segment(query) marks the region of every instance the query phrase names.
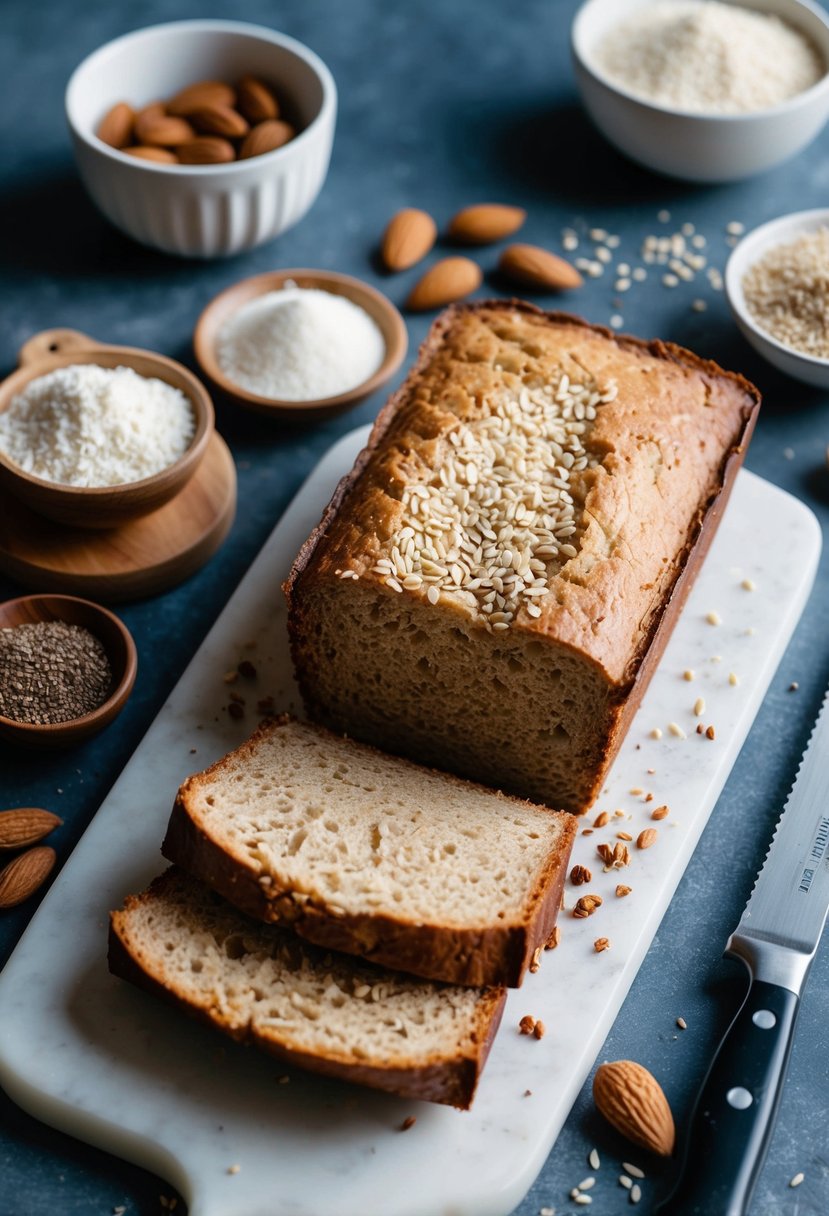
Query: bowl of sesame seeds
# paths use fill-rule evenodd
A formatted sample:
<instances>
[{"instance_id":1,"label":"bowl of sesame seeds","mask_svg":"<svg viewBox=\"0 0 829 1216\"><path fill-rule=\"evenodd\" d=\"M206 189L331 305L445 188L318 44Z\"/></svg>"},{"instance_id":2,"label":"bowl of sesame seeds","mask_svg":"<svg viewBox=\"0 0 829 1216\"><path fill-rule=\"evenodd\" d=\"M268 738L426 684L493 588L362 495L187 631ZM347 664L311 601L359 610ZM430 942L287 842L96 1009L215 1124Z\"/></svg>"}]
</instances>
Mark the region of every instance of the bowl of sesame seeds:
<instances>
[{"instance_id":1,"label":"bowl of sesame seeds","mask_svg":"<svg viewBox=\"0 0 829 1216\"><path fill-rule=\"evenodd\" d=\"M135 644L125 625L115 615L96 603L71 596L43 594L22 597L0 604L0 739L30 748L64 747L82 742L110 723L124 706L132 690L138 669Z\"/></svg>"},{"instance_id":2,"label":"bowl of sesame seeds","mask_svg":"<svg viewBox=\"0 0 829 1216\"><path fill-rule=\"evenodd\" d=\"M733 316L746 339L763 358L787 375L820 388L829 387L829 207L782 216L755 229L745 236L728 259L725 275L726 294Z\"/></svg>"}]
</instances>

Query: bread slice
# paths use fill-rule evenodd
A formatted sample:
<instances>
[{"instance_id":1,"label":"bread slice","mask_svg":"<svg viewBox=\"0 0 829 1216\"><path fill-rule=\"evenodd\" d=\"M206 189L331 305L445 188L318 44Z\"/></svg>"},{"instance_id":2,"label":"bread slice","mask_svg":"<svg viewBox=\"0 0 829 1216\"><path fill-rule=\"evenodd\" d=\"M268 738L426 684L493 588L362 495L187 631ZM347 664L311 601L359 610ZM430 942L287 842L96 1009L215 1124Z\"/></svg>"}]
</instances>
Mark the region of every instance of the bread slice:
<instances>
[{"instance_id":1,"label":"bread slice","mask_svg":"<svg viewBox=\"0 0 829 1216\"><path fill-rule=\"evenodd\" d=\"M289 932L247 919L203 884L172 867L139 896L128 897L123 910L111 913L109 967L114 974L165 998L241 1042L252 1043L293 1065L404 1096L468 1108L501 1017L506 994L504 989L469 989L415 980L307 946Z\"/></svg>"},{"instance_id":2,"label":"bread slice","mask_svg":"<svg viewBox=\"0 0 829 1216\"><path fill-rule=\"evenodd\" d=\"M393 752L560 809L584 811L597 796L716 528L754 425L760 394L743 378L672 344L641 341L518 301L500 300L453 306L437 319L406 382L379 415L368 443L300 552L285 586L294 666L310 718Z\"/></svg>"},{"instance_id":3,"label":"bread slice","mask_svg":"<svg viewBox=\"0 0 829 1216\"><path fill-rule=\"evenodd\" d=\"M576 826L573 818L416 765L286 716L262 725L247 743L201 774L189 778L179 790L162 850L166 857L203 880L245 912L262 920L288 923L296 933L316 943L427 978L477 986L496 984L518 985L535 949L547 940L554 926Z\"/></svg>"}]
</instances>

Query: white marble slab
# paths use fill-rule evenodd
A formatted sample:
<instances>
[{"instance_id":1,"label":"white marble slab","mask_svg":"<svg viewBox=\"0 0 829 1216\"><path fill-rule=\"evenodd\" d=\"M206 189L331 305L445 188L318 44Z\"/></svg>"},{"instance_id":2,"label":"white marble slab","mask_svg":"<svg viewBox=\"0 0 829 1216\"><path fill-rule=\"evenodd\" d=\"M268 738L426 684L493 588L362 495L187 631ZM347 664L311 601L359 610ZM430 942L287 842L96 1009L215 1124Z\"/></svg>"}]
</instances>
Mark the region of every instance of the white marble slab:
<instances>
[{"instance_id":1,"label":"white marble slab","mask_svg":"<svg viewBox=\"0 0 829 1216\"><path fill-rule=\"evenodd\" d=\"M593 858L596 841L613 838L609 828L578 839L574 859L589 864L604 905L589 921L561 914L562 944L511 998L472 1112L466 1113L401 1100L297 1073L280 1085L284 1069L264 1055L238 1047L107 974L105 962L107 911L164 867L158 851L175 789L183 778L238 743L254 724L229 720L224 673L249 656L260 671L254 696L273 693L278 706L298 708L289 670L280 582L334 487L366 438L365 428L345 437L322 461L271 536L91 824L0 976L0 1080L13 1099L42 1120L158 1172L181 1190L195 1216L506 1216L522 1198L544 1162L636 973L731 768L807 598L821 545L818 524L804 505L745 471L741 473L719 534L595 810L623 808L628 817L616 825L636 835L660 802L672 807L655 845L621 874L603 874ZM518 1036L517 1023L525 1012L544 1019L549 1031L541 1041ZM707 704L701 722L716 725L715 742L696 736L693 703L701 695ZM612 939L612 949L596 955L591 944L600 935ZM620 879L634 888L626 900L612 894ZM403 1135L396 1128L412 1113L418 1123ZM637 787L654 793L651 804L629 792ZM685 740L668 734L671 720L685 729ZM707 612L717 611L722 624L707 624ZM693 683L682 679L687 667L697 672ZM578 892L568 886L569 906Z\"/></svg>"}]
</instances>

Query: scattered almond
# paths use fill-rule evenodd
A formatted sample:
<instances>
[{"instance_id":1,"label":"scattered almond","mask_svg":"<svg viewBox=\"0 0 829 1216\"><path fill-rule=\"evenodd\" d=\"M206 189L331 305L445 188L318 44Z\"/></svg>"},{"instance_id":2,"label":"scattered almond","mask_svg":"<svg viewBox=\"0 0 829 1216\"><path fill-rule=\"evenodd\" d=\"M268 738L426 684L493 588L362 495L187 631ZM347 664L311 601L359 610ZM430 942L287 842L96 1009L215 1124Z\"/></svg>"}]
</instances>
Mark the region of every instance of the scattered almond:
<instances>
[{"instance_id":1,"label":"scattered almond","mask_svg":"<svg viewBox=\"0 0 829 1216\"><path fill-rule=\"evenodd\" d=\"M281 147L292 140L296 133L294 128L288 123L282 120L276 119L265 121L252 128L245 138L241 146L239 155L241 160L265 154Z\"/></svg>"},{"instance_id":2,"label":"scattered almond","mask_svg":"<svg viewBox=\"0 0 829 1216\"><path fill-rule=\"evenodd\" d=\"M153 147L141 145L137 145L122 149L124 153L138 159L152 161L157 163L174 164L179 163L179 159L177 155L169 149L157 147Z\"/></svg>"},{"instance_id":3,"label":"scattered almond","mask_svg":"<svg viewBox=\"0 0 829 1216\"><path fill-rule=\"evenodd\" d=\"M40 808L19 808L0 812L0 850L25 848L35 844L64 822L56 815Z\"/></svg>"},{"instance_id":4,"label":"scattered almond","mask_svg":"<svg viewBox=\"0 0 829 1216\"><path fill-rule=\"evenodd\" d=\"M207 106L234 106L236 102L236 93L230 85L220 81L204 80L188 86L175 95L166 107L169 114L181 117L185 117Z\"/></svg>"},{"instance_id":5,"label":"scattered almond","mask_svg":"<svg viewBox=\"0 0 829 1216\"><path fill-rule=\"evenodd\" d=\"M110 109L99 124L96 132L99 139L110 146L119 149L126 147L131 142L135 114L132 107L127 102L119 102Z\"/></svg>"},{"instance_id":6,"label":"scattered almond","mask_svg":"<svg viewBox=\"0 0 829 1216\"><path fill-rule=\"evenodd\" d=\"M609 821L610 816L607 811L601 811L594 821L593 828L599 828L605 826Z\"/></svg>"},{"instance_id":7,"label":"scattered almond","mask_svg":"<svg viewBox=\"0 0 829 1216\"><path fill-rule=\"evenodd\" d=\"M480 204L467 207L458 212L451 220L448 226L449 238L471 244L490 244L511 235L521 228L526 219L526 212L520 207L498 204Z\"/></svg>"},{"instance_id":8,"label":"scattered almond","mask_svg":"<svg viewBox=\"0 0 829 1216\"><path fill-rule=\"evenodd\" d=\"M239 83L237 93L237 107L252 126L265 121L280 118L280 109L278 101L272 90L260 80L251 76L246 76Z\"/></svg>"},{"instance_id":9,"label":"scattered almond","mask_svg":"<svg viewBox=\"0 0 829 1216\"><path fill-rule=\"evenodd\" d=\"M189 119L195 129L201 134L218 135L228 138L242 138L249 132L249 124L243 116L231 107L220 105L211 105L202 107L192 112Z\"/></svg>"},{"instance_id":10,"label":"scattered almond","mask_svg":"<svg viewBox=\"0 0 829 1216\"><path fill-rule=\"evenodd\" d=\"M482 273L480 267L470 259L463 257L447 257L436 263L425 273L412 290L407 301L407 308L416 311L424 311L439 308L461 299L476 290L482 282Z\"/></svg>"},{"instance_id":11,"label":"scattered almond","mask_svg":"<svg viewBox=\"0 0 829 1216\"><path fill-rule=\"evenodd\" d=\"M390 271L401 271L413 266L431 250L437 237L437 227L434 220L427 212L413 208L399 210L389 221L382 239L381 254L383 262Z\"/></svg>"},{"instance_id":12,"label":"scattered almond","mask_svg":"<svg viewBox=\"0 0 829 1216\"><path fill-rule=\"evenodd\" d=\"M38 847L30 849L16 857L0 871L0 909L7 909L22 903L37 891L54 867L56 859L55 851L48 847Z\"/></svg>"},{"instance_id":13,"label":"scattered almond","mask_svg":"<svg viewBox=\"0 0 829 1216\"><path fill-rule=\"evenodd\" d=\"M506 276L526 286L553 291L564 290L579 287L583 281L578 271L565 260L540 247L524 244L512 244L504 250L499 260L499 270Z\"/></svg>"},{"instance_id":14,"label":"scattered almond","mask_svg":"<svg viewBox=\"0 0 829 1216\"><path fill-rule=\"evenodd\" d=\"M617 897L621 898L625 897L631 893L632 889L630 886L623 884L618 884L615 889L615 893Z\"/></svg>"},{"instance_id":15,"label":"scattered almond","mask_svg":"<svg viewBox=\"0 0 829 1216\"><path fill-rule=\"evenodd\" d=\"M636 845L640 850L648 849L655 843L658 837L658 831L654 828L649 828L642 831L637 838Z\"/></svg>"},{"instance_id":16,"label":"scattered almond","mask_svg":"<svg viewBox=\"0 0 829 1216\"><path fill-rule=\"evenodd\" d=\"M534 1037L539 1040L544 1036L546 1029L544 1022L541 1020L537 1020L534 1025L533 1032Z\"/></svg>"},{"instance_id":17,"label":"scattered almond","mask_svg":"<svg viewBox=\"0 0 829 1216\"><path fill-rule=\"evenodd\" d=\"M632 1142L661 1156L670 1156L675 1146L675 1127L669 1105L659 1084L648 1070L633 1061L624 1060L600 1065L593 1080L593 1095L597 1109L620 1133Z\"/></svg>"},{"instance_id":18,"label":"scattered almond","mask_svg":"<svg viewBox=\"0 0 829 1216\"><path fill-rule=\"evenodd\" d=\"M183 164L192 165L215 164L227 163L235 159L235 151L232 144L226 139L216 136L200 136L191 139L177 148L179 160Z\"/></svg>"},{"instance_id":19,"label":"scattered almond","mask_svg":"<svg viewBox=\"0 0 829 1216\"><path fill-rule=\"evenodd\" d=\"M658 821L666 818L669 813L669 809L667 805L663 805L654 809L651 813L651 818Z\"/></svg>"},{"instance_id":20,"label":"scattered almond","mask_svg":"<svg viewBox=\"0 0 829 1216\"><path fill-rule=\"evenodd\" d=\"M135 134L140 144L161 147L175 147L193 139L195 132L187 119L144 111L135 120Z\"/></svg>"}]
</instances>

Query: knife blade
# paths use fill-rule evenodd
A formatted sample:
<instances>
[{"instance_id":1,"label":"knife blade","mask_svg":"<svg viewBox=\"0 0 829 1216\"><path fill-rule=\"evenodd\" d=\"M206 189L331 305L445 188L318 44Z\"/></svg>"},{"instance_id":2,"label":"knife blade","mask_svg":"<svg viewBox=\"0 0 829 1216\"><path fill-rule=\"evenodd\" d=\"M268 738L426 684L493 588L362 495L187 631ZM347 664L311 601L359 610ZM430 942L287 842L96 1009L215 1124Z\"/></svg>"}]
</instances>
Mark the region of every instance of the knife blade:
<instances>
[{"instance_id":1,"label":"knife blade","mask_svg":"<svg viewBox=\"0 0 829 1216\"><path fill-rule=\"evenodd\" d=\"M829 912L829 695L827 691L794 783L742 917L726 946L725 955L743 961L751 979L747 996L718 1049L698 1095L691 1120L678 1182L670 1196L656 1210L666 1216L744 1216L767 1149L781 1096L800 999Z\"/></svg>"}]
</instances>

